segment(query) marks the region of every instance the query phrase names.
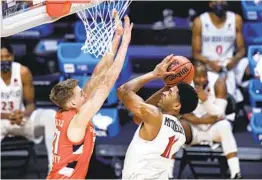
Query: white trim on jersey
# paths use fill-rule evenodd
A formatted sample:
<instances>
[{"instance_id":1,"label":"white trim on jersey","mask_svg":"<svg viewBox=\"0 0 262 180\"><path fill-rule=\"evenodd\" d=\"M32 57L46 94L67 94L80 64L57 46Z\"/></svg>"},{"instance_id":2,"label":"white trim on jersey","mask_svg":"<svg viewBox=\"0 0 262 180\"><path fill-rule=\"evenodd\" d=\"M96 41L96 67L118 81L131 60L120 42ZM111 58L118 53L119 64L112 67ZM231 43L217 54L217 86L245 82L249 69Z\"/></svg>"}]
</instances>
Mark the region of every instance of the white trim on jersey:
<instances>
[{"instance_id":1,"label":"white trim on jersey","mask_svg":"<svg viewBox=\"0 0 262 180\"><path fill-rule=\"evenodd\" d=\"M60 169L58 173L65 176L70 177L71 177L74 171L74 168L64 167L61 169Z\"/></svg>"}]
</instances>

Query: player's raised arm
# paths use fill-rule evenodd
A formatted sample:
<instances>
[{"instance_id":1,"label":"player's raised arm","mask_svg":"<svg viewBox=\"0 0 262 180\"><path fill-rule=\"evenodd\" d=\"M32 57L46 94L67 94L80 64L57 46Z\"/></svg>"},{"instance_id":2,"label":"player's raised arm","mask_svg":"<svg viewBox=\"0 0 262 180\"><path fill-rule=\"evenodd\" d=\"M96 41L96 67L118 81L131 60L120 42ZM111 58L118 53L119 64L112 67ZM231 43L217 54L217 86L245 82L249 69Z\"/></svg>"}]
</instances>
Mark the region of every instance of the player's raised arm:
<instances>
[{"instance_id":1,"label":"player's raised arm","mask_svg":"<svg viewBox=\"0 0 262 180\"><path fill-rule=\"evenodd\" d=\"M144 122L149 123L157 123L157 121L161 118L162 114L158 109L156 106L147 103L139 96L136 93L142 86L148 82L156 79L161 78L168 72L166 72L168 65L172 62L173 58L173 55L169 55L156 67L154 71L148 73L132 80L124 84L120 87L118 89L118 96L120 100L128 110L130 110L133 114ZM153 97L151 100L153 101Z\"/></svg>"},{"instance_id":2,"label":"player's raised arm","mask_svg":"<svg viewBox=\"0 0 262 180\"><path fill-rule=\"evenodd\" d=\"M150 96L145 102L148 104L150 104L156 106L160 99L162 94L164 91L168 91L169 87L165 86ZM136 116L135 117L134 115L133 120L136 124L140 124L142 120Z\"/></svg>"},{"instance_id":3,"label":"player's raised arm","mask_svg":"<svg viewBox=\"0 0 262 180\"><path fill-rule=\"evenodd\" d=\"M100 82L100 84L97 88L97 89L90 99L81 107L78 113L71 122L68 131L68 138L73 142L77 142L81 141L85 134L86 128L88 124L91 119L98 111L101 107L108 96L122 69L127 51L130 41L133 24L130 24L130 20L128 16L126 16L125 19L125 23L124 32L121 44L114 62L113 63L106 73L104 80Z\"/></svg>"},{"instance_id":4,"label":"player's raised arm","mask_svg":"<svg viewBox=\"0 0 262 180\"><path fill-rule=\"evenodd\" d=\"M94 70L91 77L85 85L83 89L87 96L90 97L91 97L94 92L95 92L97 87L99 86L101 82L105 77L105 75L107 71L111 66L112 64L119 45L121 38L123 34L123 29L121 19L120 21L117 13L115 10L114 15L116 19L117 27L115 32L114 37L112 41L112 48L111 46L112 52L107 52L100 61L99 61Z\"/></svg>"}]
</instances>

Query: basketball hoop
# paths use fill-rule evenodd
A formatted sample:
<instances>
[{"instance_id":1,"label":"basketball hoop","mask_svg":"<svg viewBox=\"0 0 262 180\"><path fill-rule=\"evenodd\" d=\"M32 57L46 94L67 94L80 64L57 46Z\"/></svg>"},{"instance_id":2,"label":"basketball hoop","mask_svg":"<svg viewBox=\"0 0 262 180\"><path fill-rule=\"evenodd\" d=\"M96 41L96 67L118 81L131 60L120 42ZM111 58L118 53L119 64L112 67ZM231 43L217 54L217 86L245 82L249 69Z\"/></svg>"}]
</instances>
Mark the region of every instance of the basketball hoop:
<instances>
[{"instance_id":1,"label":"basketball hoop","mask_svg":"<svg viewBox=\"0 0 262 180\"><path fill-rule=\"evenodd\" d=\"M83 9L82 4L78 4L75 8L81 9L77 13L79 17L82 21L84 25L86 33L86 39L85 43L81 49L86 53L90 53L97 57L102 56L106 53L112 53L112 41L115 30L118 25L123 17L127 8L128 8L132 0L103 0L103 2L100 0L92 0L92 4L97 4L91 8ZM113 10L116 10L118 13L118 18L115 18L114 15Z\"/></svg>"},{"instance_id":2,"label":"basketball hoop","mask_svg":"<svg viewBox=\"0 0 262 180\"><path fill-rule=\"evenodd\" d=\"M69 14L69 11L77 13L79 17L82 21L84 25L86 33L86 39L85 43L81 49L86 53L94 54L96 57L103 56L106 52L111 53L112 49L111 44L115 30L119 23L122 22L117 20L122 19L124 15L126 10L129 6L132 0L71 0L67 1L61 0L47 0L47 11L50 17L59 18L63 17L65 15ZM113 14L113 10L116 10L118 13L118 18L115 18Z\"/></svg>"}]
</instances>

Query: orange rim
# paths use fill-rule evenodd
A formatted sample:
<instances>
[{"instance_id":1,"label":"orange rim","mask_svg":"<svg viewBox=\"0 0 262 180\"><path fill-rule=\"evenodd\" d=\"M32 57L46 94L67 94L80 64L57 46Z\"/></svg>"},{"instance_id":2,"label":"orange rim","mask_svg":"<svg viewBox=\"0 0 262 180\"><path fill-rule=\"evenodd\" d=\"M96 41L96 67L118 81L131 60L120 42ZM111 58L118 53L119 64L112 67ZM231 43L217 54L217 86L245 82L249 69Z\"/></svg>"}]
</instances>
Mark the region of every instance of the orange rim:
<instances>
[{"instance_id":1,"label":"orange rim","mask_svg":"<svg viewBox=\"0 0 262 180\"><path fill-rule=\"evenodd\" d=\"M88 3L91 1L89 0L71 0L67 1L57 0L58 1L52 0L47 0L46 3L46 10L49 16L55 18L63 16L69 13L72 5L72 3Z\"/></svg>"}]
</instances>

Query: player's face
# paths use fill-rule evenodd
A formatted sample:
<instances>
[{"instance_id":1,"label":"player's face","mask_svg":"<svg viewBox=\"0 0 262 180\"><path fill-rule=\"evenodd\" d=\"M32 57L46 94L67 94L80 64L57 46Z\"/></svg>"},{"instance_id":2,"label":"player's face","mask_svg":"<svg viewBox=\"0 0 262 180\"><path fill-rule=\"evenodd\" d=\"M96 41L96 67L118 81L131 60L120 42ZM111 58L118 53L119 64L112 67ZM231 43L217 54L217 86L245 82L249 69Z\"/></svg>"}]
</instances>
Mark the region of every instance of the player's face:
<instances>
[{"instance_id":1,"label":"player's face","mask_svg":"<svg viewBox=\"0 0 262 180\"><path fill-rule=\"evenodd\" d=\"M6 73L10 72L11 71L12 63L13 59L14 59L12 54L5 48L1 48L1 72Z\"/></svg>"},{"instance_id":2,"label":"player's face","mask_svg":"<svg viewBox=\"0 0 262 180\"><path fill-rule=\"evenodd\" d=\"M197 87L198 86L205 88L208 83L207 72L205 71L201 71L203 72L196 72L194 78L194 83Z\"/></svg>"},{"instance_id":3,"label":"player's face","mask_svg":"<svg viewBox=\"0 0 262 180\"><path fill-rule=\"evenodd\" d=\"M75 86L74 93L74 98L73 98L71 103L73 107L78 108L80 108L85 102L87 98L87 97L83 90L78 85L76 88Z\"/></svg>"},{"instance_id":4,"label":"player's face","mask_svg":"<svg viewBox=\"0 0 262 180\"><path fill-rule=\"evenodd\" d=\"M5 48L1 48L1 62L9 61L13 61L13 55Z\"/></svg>"},{"instance_id":5,"label":"player's face","mask_svg":"<svg viewBox=\"0 0 262 180\"><path fill-rule=\"evenodd\" d=\"M215 1L211 1L209 4L209 5L211 8L218 5L227 6L227 1L225 0L213 0Z\"/></svg>"},{"instance_id":6,"label":"player's face","mask_svg":"<svg viewBox=\"0 0 262 180\"><path fill-rule=\"evenodd\" d=\"M180 106L179 96L178 91L180 90L176 87L178 86L175 86L169 89L169 90L162 93L160 100L158 104L158 106L164 110L166 112L173 112L175 107L179 105Z\"/></svg>"},{"instance_id":7,"label":"player's face","mask_svg":"<svg viewBox=\"0 0 262 180\"><path fill-rule=\"evenodd\" d=\"M209 6L212 10L215 15L220 18L221 18L225 17L227 8L227 2L224 0L216 0L218 1L214 1L210 2Z\"/></svg>"}]
</instances>

